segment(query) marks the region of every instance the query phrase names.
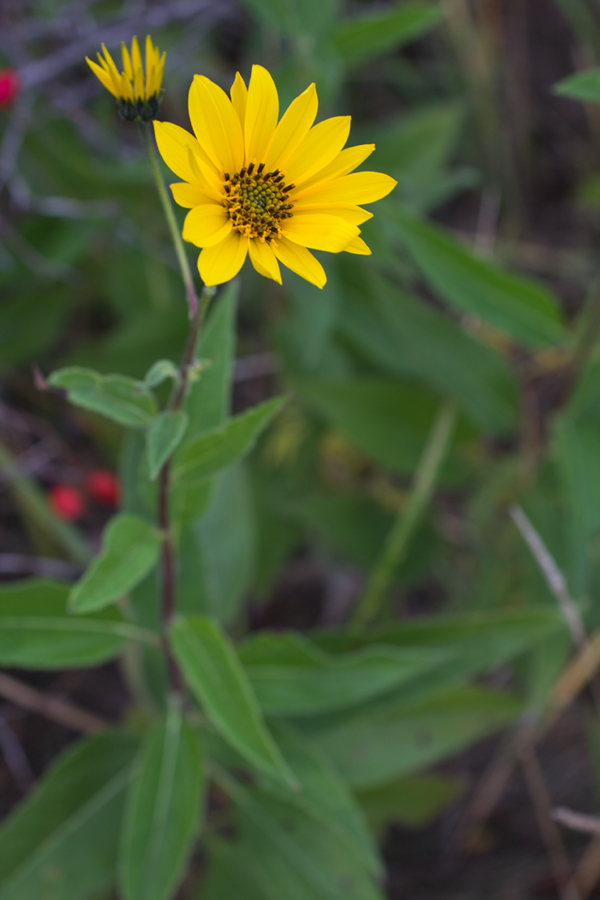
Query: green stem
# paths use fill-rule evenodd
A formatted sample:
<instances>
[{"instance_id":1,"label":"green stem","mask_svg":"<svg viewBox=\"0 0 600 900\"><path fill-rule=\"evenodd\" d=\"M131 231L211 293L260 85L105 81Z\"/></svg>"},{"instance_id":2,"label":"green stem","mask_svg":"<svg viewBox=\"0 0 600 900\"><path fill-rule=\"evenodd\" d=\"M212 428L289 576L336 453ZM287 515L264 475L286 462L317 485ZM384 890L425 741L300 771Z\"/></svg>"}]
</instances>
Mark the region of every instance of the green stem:
<instances>
[{"instance_id":1,"label":"green stem","mask_svg":"<svg viewBox=\"0 0 600 900\"><path fill-rule=\"evenodd\" d=\"M48 503L44 494L33 479L20 471L11 453L4 443L0 441L0 469L6 477L9 487L14 494L24 514L49 538L53 545L59 546L73 562L86 566L92 558L91 549L75 528L55 515Z\"/></svg>"},{"instance_id":2,"label":"green stem","mask_svg":"<svg viewBox=\"0 0 600 900\"><path fill-rule=\"evenodd\" d=\"M186 292L190 319L195 318L198 308L198 300L195 289L192 275L179 227L175 215L172 202L162 175L159 161L153 141L149 135L147 123L141 126L141 131L163 209L173 242Z\"/></svg>"},{"instance_id":3,"label":"green stem","mask_svg":"<svg viewBox=\"0 0 600 900\"><path fill-rule=\"evenodd\" d=\"M405 556L411 539L431 498L438 475L449 448L456 420L456 408L453 402L447 401L440 409L433 423L424 449L417 468L407 504L399 513L387 536L383 549L372 573L365 593L355 610L351 621L352 629L359 630L377 618L383 606L396 569Z\"/></svg>"}]
</instances>

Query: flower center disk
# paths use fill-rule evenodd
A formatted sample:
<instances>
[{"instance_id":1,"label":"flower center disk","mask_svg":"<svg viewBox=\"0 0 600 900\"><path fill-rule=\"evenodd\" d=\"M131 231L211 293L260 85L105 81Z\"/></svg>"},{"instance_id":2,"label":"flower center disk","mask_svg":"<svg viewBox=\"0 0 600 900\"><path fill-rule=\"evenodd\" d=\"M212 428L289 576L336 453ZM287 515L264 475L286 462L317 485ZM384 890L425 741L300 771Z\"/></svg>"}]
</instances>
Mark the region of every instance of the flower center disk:
<instances>
[{"instance_id":1,"label":"flower center disk","mask_svg":"<svg viewBox=\"0 0 600 900\"><path fill-rule=\"evenodd\" d=\"M264 162L256 168L253 162L232 176L227 172L224 176L224 186L225 196L224 205L228 212L234 228L244 236L269 243L281 234L281 221L292 216L293 204L289 203L289 193L295 185L284 185L284 175L277 170L264 173Z\"/></svg>"}]
</instances>

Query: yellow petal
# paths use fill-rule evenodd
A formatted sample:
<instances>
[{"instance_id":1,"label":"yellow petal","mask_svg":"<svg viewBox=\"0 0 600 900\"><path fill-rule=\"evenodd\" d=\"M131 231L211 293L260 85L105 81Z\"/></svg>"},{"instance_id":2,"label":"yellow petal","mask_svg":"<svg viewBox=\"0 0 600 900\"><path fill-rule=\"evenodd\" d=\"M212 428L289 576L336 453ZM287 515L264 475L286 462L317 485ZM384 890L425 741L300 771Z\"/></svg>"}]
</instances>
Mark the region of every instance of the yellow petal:
<instances>
[{"instance_id":1,"label":"yellow petal","mask_svg":"<svg viewBox=\"0 0 600 900\"><path fill-rule=\"evenodd\" d=\"M288 239L309 249L324 250L330 252L341 252L353 239L359 235L359 228L339 218L329 215L313 214L299 215L283 222L282 232Z\"/></svg>"},{"instance_id":2,"label":"yellow petal","mask_svg":"<svg viewBox=\"0 0 600 900\"><path fill-rule=\"evenodd\" d=\"M228 236L232 229L231 221L226 211L222 206L213 204L199 206L190 210L185 219L182 234L183 240L199 247L211 247L221 242Z\"/></svg>"},{"instance_id":3,"label":"yellow petal","mask_svg":"<svg viewBox=\"0 0 600 900\"><path fill-rule=\"evenodd\" d=\"M224 241L213 247L205 248L201 253L198 260L198 267L200 275L205 285L209 286L223 283L232 279L238 274L246 258L248 247L249 239L240 235L237 231L233 231Z\"/></svg>"},{"instance_id":4,"label":"yellow petal","mask_svg":"<svg viewBox=\"0 0 600 900\"><path fill-rule=\"evenodd\" d=\"M251 261L256 271L263 276L276 281L280 284L282 283L279 266L273 250L268 243L257 240L250 240L249 245L249 250Z\"/></svg>"},{"instance_id":5,"label":"yellow petal","mask_svg":"<svg viewBox=\"0 0 600 900\"><path fill-rule=\"evenodd\" d=\"M267 170L282 169L308 133L316 117L318 106L318 100L315 85L311 84L305 91L291 103L278 125L269 148L267 152L265 162Z\"/></svg>"},{"instance_id":6,"label":"yellow petal","mask_svg":"<svg viewBox=\"0 0 600 900\"><path fill-rule=\"evenodd\" d=\"M243 126L245 120L247 100L248 91L244 81L239 72L238 71L230 91L231 100L240 120L241 125Z\"/></svg>"},{"instance_id":7,"label":"yellow petal","mask_svg":"<svg viewBox=\"0 0 600 900\"><path fill-rule=\"evenodd\" d=\"M123 70L126 76L130 81L133 80L133 70L129 53L127 48L124 42L121 42L121 50L122 56Z\"/></svg>"},{"instance_id":8,"label":"yellow petal","mask_svg":"<svg viewBox=\"0 0 600 900\"><path fill-rule=\"evenodd\" d=\"M132 89L131 83L126 77L125 73L121 73L120 79L119 96L124 99L129 101L133 101L134 97Z\"/></svg>"},{"instance_id":9,"label":"yellow petal","mask_svg":"<svg viewBox=\"0 0 600 900\"><path fill-rule=\"evenodd\" d=\"M242 130L238 116L229 98L223 90L204 76L196 75L189 92L189 112L194 131L199 142L219 172L227 172L232 174L240 170L243 165L244 155L244 143Z\"/></svg>"},{"instance_id":10,"label":"yellow petal","mask_svg":"<svg viewBox=\"0 0 600 900\"><path fill-rule=\"evenodd\" d=\"M121 80L121 76L114 63L104 44L101 44L104 54L104 59L103 63L110 74L111 79L117 95L118 97L119 95ZM98 54L99 59L102 61L100 54Z\"/></svg>"},{"instance_id":11,"label":"yellow petal","mask_svg":"<svg viewBox=\"0 0 600 900\"><path fill-rule=\"evenodd\" d=\"M103 68L88 58L86 56L86 61L93 72L105 88L111 92L116 97L118 97L118 93L115 89L110 76Z\"/></svg>"},{"instance_id":12,"label":"yellow petal","mask_svg":"<svg viewBox=\"0 0 600 900\"><path fill-rule=\"evenodd\" d=\"M270 73L260 65L253 65L248 91L244 130L246 157L247 162L255 158L258 162L263 161L277 125L279 106L277 90Z\"/></svg>"},{"instance_id":13,"label":"yellow petal","mask_svg":"<svg viewBox=\"0 0 600 900\"><path fill-rule=\"evenodd\" d=\"M364 161L375 150L375 144L368 144L347 148L341 151L331 163L310 178L303 181L301 188L293 193L294 197L304 196L304 192L314 185L322 182L336 179L349 173Z\"/></svg>"},{"instance_id":14,"label":"yellow petal","mask_svg":"<svg viewBox=\"0 0 600 900\"><path fill-rule=\"evenodd\" d=\"M223 194L215 187L218 183L212 165L202 150L196 138L184 129L174 124L154 121L154 130L159 151L167 166L178 176L186 181L194 183L199 181L202 189L219 199ZM190 151L196 160L196 168L190 161ZM198 170L203 177L199 179Z\"/></svg>"},{"instance_id":15,"label":"yellow petal","mask_svg":"<svg viewBox=\"0 0 600 900\"><path fill-rule=\"evenodd\" d=\"M148 70L154 63L154 50L152 42L150 35L147 35L145 42L145 56L146 70Z\"/></svg>"},{"instance_id":16,"label":"yellow petal","mask_svg":"<svg viewBox=\"0 0 600 900\"><path fill-rule=\"evenodd\" d=\"M327 280L325 272L322 266L309 250L281 237L277 242L274 251L278 260L301 277L320 288L324 286Z\"/></svg>"},{"instance_id":17,"label":"yellow petal","mask_svg":"<svg viewBox=\"0 0 600 900\"><path fill-rule=\"evenodd\" d=\"M374 216L374 215L358 206L350 204L339 204L335 205L324 203L320 204L301 201L294 207L294 217L318 212L329 215L338 216L351 224L359 226Z\"/></svg>"},{"instance_id":18,"label":"yellow petal","mask_svg":"<svg viewBox=\"0 0 600 900\"><path fill-rule=\"evenodd\" d=\"M138 68L142 70L142 60L140 51L138 41L135 35L132 40L131 58L133 73L137 72Z\"/></svg>"},{"instance_id":19,"label":"yellow petal","mask_svg":"<svg viewBox=\"0 0 600 900\"><path fill-rule=\"evenodd\" d=\"M344 252L360 255L371 255L371 250L361 237L357 237L346 247L344 248Z\"/></svg>"},{"instance_id":20,"label":"yellow petal","mask_svg":"<svg viewBox=\"0 0 600 900\"><path fill-rule=\"evenodd\" d=\"M351 116L330 118L318 124L311 129L291 158L286 166L286 183L292 182L299 186L304 181L329 164L341 151L349 135Z\"/></svg>"},{"instance_id":21,"label":"yellow petal","mask_svg":"<svg viewBox=\"0 0 600 900\"><path fill-rule=\"evenodd\" d=\"M163 75L166 56L166 52L163 52L162 56L158 65L158 68L155 87L157 92L159 92L162 84Z\"/></svg>"},{"instance_id":22,"label":"yellow petal","mask_svg":"<svg viewBox=\"0 0 600 900\"><path fill-rule=\"evenodd\" d=\"M382 198L391 192L397 183L393 178L382 173L370 172L360 172L347 175L329 182L323 182L302 193L301 199L313 202L337 204L346 203L357 205L374 202ZM294 203L299 199L295 196Z\"/></svg>"},{"instance_id":23,"label":"yellow petal","mask_svg":"<svg viewBox=\"0 0 600 900\"><path fill-rule=\"evenodd\" d=\"M134 94L136 100L144 98L144 77L142 69L140 65L137 69L135 73L134 86Z\"/></svg>"},{"instance_id":24,"label":"yellow petal","mask_svg":"<svg viewBox=\"0 0 600 900\"><path fill-rule=\"evenodd\" d=\"M176 203L185 208L191 208L202 205L207 204L211 205L215 203L215 198L204 192L199 186L185 182L180 182L170 185L173 197Z\"/></svg>"}]
</instances>

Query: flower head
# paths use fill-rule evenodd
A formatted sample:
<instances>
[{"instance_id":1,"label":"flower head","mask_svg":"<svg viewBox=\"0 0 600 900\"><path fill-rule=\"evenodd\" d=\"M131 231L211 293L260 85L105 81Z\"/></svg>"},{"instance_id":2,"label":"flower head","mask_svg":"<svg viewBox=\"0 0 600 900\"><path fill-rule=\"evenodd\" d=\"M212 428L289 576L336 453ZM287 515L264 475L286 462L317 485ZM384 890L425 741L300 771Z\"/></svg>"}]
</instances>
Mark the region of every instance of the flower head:
<instances>
[{"instance_id":1,"label":"flower head","mask_svg":"<svg viewBox=\"0 0 600 900\"><path fill-rule=\"evenodd\" d=\"M0 71L0 108L5 108L10 107L18 94L20 83L18 72L12 69L4 69Z\"/></svg>"},{"instance_id":2,"label":"flower head","mask_svg":"<svg viewBox=\"0 0 600 900\"><path fill-rule=\"evenodd\" d=\"M154 122L158 146L165 163L184 181L170 186L176 202L190 210L185 219L182 238L202 248L198 263L201 278L208 286L228 281L237 274L249 253L254 268L261 274L281 283L279 262L320 288L326 283L325 271L309 249L366 254L371 252L360 236L359 226L373 215L358 205L373 202L387 195L397 183L387 175L371 172L352 172L375 149L373 144L343 149L350 130L350 116L330 118L314 126L318 102L314 83L294 100L278 123L279 105L277 90L269 73L260 66L254 66L248 89L238 72L229 98L223 90L204 76L195 76L189 95L189 113L195 136L174 124Z\"/></svg>"},{"instance_id":3,"label":"flower head","mask_svg":"<svg viewBox=\"0 0 600 900\"><path fill-rule=\"evenodd\" d=\"M103 56L98 52L99 65L86 57L86 61L96 76L117 100L121 116L130 121L138 120L149 121L157 114L160 103L160 93L166 53L160 56L158 47L153 46L151 38L147 35L145 47L146 72L145 76L137 37L132 38L131 54L123 42L121 46L123 70L121 75L106 48L102 43Z\"/></svg>"}]
</instances>

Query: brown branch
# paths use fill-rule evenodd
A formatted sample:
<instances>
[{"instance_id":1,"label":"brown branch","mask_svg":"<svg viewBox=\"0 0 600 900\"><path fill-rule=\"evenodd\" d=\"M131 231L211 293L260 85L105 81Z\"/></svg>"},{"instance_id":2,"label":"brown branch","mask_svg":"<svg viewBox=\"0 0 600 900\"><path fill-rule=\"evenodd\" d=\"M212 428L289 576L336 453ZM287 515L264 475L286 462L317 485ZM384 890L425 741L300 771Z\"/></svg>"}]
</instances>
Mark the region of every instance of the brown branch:
<instances>
[{"instance_id":1,"label":"brown branch","mask_svg":"<svg viewBox=\"0 0 600 900\"><path fill-rule=\"evenodd\" d=\"M4 673L0 673L0 695L16 705L36 714L40 715L74 731L90 734L98 733L108 727L108 723L101 718L82 709L71 703L51 694L46 694Z\"/></svg>"}]
</instances>

